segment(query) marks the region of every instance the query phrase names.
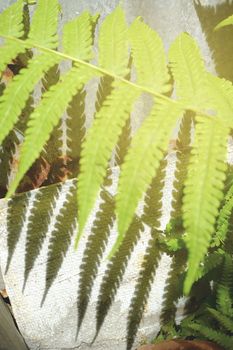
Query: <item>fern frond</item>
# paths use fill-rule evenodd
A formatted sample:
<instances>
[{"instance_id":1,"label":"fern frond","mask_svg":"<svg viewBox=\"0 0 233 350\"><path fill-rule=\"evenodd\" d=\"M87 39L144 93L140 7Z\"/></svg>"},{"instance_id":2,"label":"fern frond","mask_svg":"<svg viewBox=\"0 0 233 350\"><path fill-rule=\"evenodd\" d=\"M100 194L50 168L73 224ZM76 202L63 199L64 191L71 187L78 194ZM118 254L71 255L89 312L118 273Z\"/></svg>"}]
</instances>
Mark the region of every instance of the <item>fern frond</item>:
<instances>
[{"instance_id":1,"label":"fern frond","mask_svg":"<svg viewBox=\"0 0 233 350\"><path fill-rule=\"evenodd\" d=\"M213 243L215 246L219 246L220 242L224 242L228 232L230 223L229 221L232 213L233 207L233 184L228 191L224 199L224 203L222 207L218 216L216 232L213 238Z\"/></svg>"},{"instance_id":2,"label":"fern frond","mask_svg":"<svg viewBox=\"0 0 233 350\"><path fill-rule=\"evenodd\" d=\"M92 35L92 17L88 12L84 12L83 14L71 21L64 25L63 40L63 51L67 54L79 59L83 60L88 61L92 59L92 44L93 40Z\"/></svg>"},{"instance_id":3,"label":"fern frond","mask_svg":"<svg viewBox=\"0 0 233 350\"><path fill-rule=\"evenodd\" d=\"M215 28L215 30L217 30L226 26L233 25L233 15L230 15L230 16L226 18L222 21L219 23L218 24Z\"/></svg>"},{"instance_id":4,"label":"fern frond","mask_svg":"<svg viewBox=\"0 0 233 350\"><path fill-rule=\"evenodd\" d=\"M208 93L211 100L212 109L213 108L215 108L216 112L221 119L232 128L233 124L232 122L233 100L233 86L231 82L225 79L221 79L218 77L211 74L207 74L208 82Z\"/></svg>"},{"instance_id":5,"label":"fern frond","mask_svg":"<svg viewBox=\"0 0 233 350\"><path fill-rule=\"evenodd\" d=\"M214 230L215 219L218 213L218 208L223 195L222 191L225 174L226 164L223 162L226 157L226 146L229 129L224 127L219 120L209 119L201 117L197 117L196 133L192 152L190 162L187 179L185 184L183 208L183 214L184 226L187 231L186 245L189 251L189 257L188 264L189 266L184 288L186 294L188 293L192 284L195 280L199 265L207 251L211 236Z\"/></svg>"},{"instance_id":6,"label":"fern frond","mask_svg":"<svg viewBox=\"0 0 233 350\"><path fill-rule=\"evenodd\" d=\"M197 274L196 281L203 277L218 266L222 264L224 257L225 256L221 253L217 251L218 252L209 253L211 254L207 255L203 263L203 265L199 265L198 273Z\"/></svg>"},{"instance_id":7,"label":"fern frond","mask_svg":"<svg viewBox=\"0 0 233 350\"><path fill-rule=\"evenodd\" d=\"M165 52L162 41L158 34L154 31L148 26L139 19L136 19L131 26L129 30L129 36L132 49L133 62L136 68L137 76L137 82L142 85L149 87L158 92L163 93L169 91L171 87L168 83L169 77L166 61L166 57Z\"/></svg>"},{"instance_id":8,"label":"fern frond","mask_svg":"<svg viewBox=\"0 0 233 350\"><path fill-rule=\"evenodd\" d=\"M127 67L129 58L128 49L128 28L125 20L125 16L123 10L118 6L110 15L106 17L100 28L99 35L98 45L99 51L98 61L100 66L101 67L113 73L122 77L126 75L128 71Z\"/></svg>"},{"instance_id":9,"label":"fern frond","mask_svg":"<svg viewBox=\"0 0 233 350\"><path fill-rule=\"evenodd\" d=\"M212 329L207 327L202 324L195 323L191 324L190 322L190 325L188 327L200 334L202 335L209 340L213 341L218 344L224 347L225 350L232 350L232 337L220 332L218 332Z\"/></svg>"},{"instance_id":10,"label":"fern frond","mask_svg":"<svg viewBox=\"0 0 233 350\"><path fill-rule=\"evenodd\" d=\"M79 233L76 240L76 246L81 235L88 217L93 206L96 196L105 176L106 169L114 147L116 144L122 128L126 121L132 108L133 103L137 99L139 94L136 90L130 89L125 85L121 83L116 83L113 91L104 102L103 106L97 114L91 128L90 128L83 146L81 164L81 172L78 181L78 194L79 216Z\"/></svg>"},{"instance_id":11,"label":"fern frond","mask_svg":"<svg viewBox=\"0 0 233 350\"><path fill-rule=\"evenodd\" d=\"M53 49L57 47L58 43L57 29L59 9L58 2L57 0L38 0L38 4L32 20L31 26L28 38L28 41L34 42L44 47Z\"/></svg>"},{"instance_id":12,"label":"fern frond","mask_svg":"<svg viewBox=\"0 0 233 350\"><path fill-rule=\"evenodd\" d=\"M0 46L0 76L5 69L8 63L12 61L19 53L23 53L26 51L26 47L25 47L21 44L9 41L6 41L5 45L4 46Z\"/></svg>"},{"instance_id":13,"label":"fern frond","mask_svg":"<svg viewBox=\"0 0 233 350\"><path fill-rule=\"evenodd\" d=\"M16 122L29 97L30 94L36 84L43 76L46 71L61 60L56 56L45 54L43 54L38 56L31 60L27 68L21 70L20 74L16 75L13 80L6 88L3 95L0 98L0 142L2 142L11 129ZM13 99L14 103L11 103Z\"/></svg>"},{"instance_id":14,"label":"fern frond","mask_svg":"<svg viewBox=\"0 0 233 350\"><path fill-rule=\"evenodd\" d=\"M139 201L144 193L147 189L156 173L159 166L160 161L163 157L163 153L166 149L172 132L179 118L182 114L182 109L179 105L175 105L171 102L167 103L157 100L150 114L145 120L141 127L133 138L131 146L123 164L118 187L118 194L116 198L116 206L118 217L118 237L113 249L112 253L118 248L129 226Z\"/></svg>"},{"instance_id":15,"label":"fern frond","mask_svg":"<svg viewBox=\"0 0 233 350\"><path fill-rule=\"evenodd\" d=\"M13 37L20 38L23 34L23 9L24 1L22 0L18 0L18 1L10 6L4 11L0 14L0 35L12 36Z\"/></svg>"},{"instance_id":16,"label":"fern frond","mask_svg":"<svg viewBox=\"0 0 233 350\"><path fill-rule=\"evenodd\" d=\"M16 176L10 187L8 194L8 197L13 194L17 187L25 172L29 169L33 162L39 155L53 128L58 122L60 117L67 107L73 96L82 88L84 84L92 78L94 74L91 70L84 68L73 67L63 78L59 83L52 87L49 91L45 93L43 98L40 104L35 111L31 114L26 133L25 140L22 147L18 171Z\"/></svg>"},{"instance_id":17,"label":"fern frond","mask_svg":"<svg viewBox=\"0 0 233 350\"><path fill-rule=\"evenodd\" d=\"M208 312L218 321L221 326L225 328L225 329L233 334L233 320L230 318L226 316L217 310L212 308L207 308Z\"/></svg>"},{"instance_id":18,"label":"fern frond","mask_svg":"<svg viewBox=\"0 0 233 350\"><path fill-rule=\"evenodd\" d=\"M171 69L175 82L176 93L178 97L186 101L189 106L196 105L198 102L198 107L202 107L203 99L206 99L206 95L204 91L206 83L206 75L207 75L202 57L201 56L200 51L195 41L190 35L186 33L182 33L176 39L171 46L169 53L169 57Z\"/></svg>"},{"instance_id":19,"label":"fern frond","mask_svg":"<svg viewBox=\"0 0 233 350\"><path fill-rule=\"evenodd\" d=\"M217 303L219 311L227 316L229 316L233 317L233 294L232 290L233 284L233 265L232 256L228 254L225 254L224 258L224 262L221 280L217 288Z\"/></svg>"}]
</instances>

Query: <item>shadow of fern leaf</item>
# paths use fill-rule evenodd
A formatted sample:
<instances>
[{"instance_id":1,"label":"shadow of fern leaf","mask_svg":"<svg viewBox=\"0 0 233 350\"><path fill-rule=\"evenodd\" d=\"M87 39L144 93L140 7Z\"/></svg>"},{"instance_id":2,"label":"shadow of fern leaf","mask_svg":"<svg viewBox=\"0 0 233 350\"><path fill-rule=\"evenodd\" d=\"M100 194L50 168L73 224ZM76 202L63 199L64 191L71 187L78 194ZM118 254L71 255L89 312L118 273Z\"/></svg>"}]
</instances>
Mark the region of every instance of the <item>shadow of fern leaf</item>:
<instances>
[{"instance_id":1,"label":"shadow of fern leaf","mask_svg":"<svg viewBox=\"0 0 233 350\"><path fill-rule=\"evenodd\" d=\"M112 87L113 79L113 78L106 76L102 78L100 78L100 80L96 96L96 104L95 102L96 113L99 112L99 111L103 105L104 102L108 95L110 95L113 89Z\"/></svg>"},{"instance_id":2,"label":"shadow of fern leaf","mask_svg":"<svg viewBox=\"0 0 233 350\"><path fill-rule=\"evenodd\" d=\"M158 228L160 225L161 214L162 206L162 201L165 175L167 163L165 156L164 158L161 162L156 176L154 177L150 186L146 193L144 201L145 202L143 210L143 214L142 218L145 223L152 228L154 227Z\"/></svg>"},{"instance_id":3,"label":"shadow of fern leaf","mask_svg":"<svg viewBox=\"0 0 233 350\"><path fill-rule=\"evenodd\" d=\"M100 205L99 209L92 227L92 233L89 238L85 250L81 267L80 277L77 306L78 310L78 318L77 335L81 327L87 308L89 302L93 284L96 277L101 258L103 254L104 249L109 237L111 226L112 228L115 218L114 210L115 206L114 198L107 192L103 190L101 193L101 197L103 201Z\"/></svg>"},{"instance_id":4,"label":"shadow of fern leaf","mask_svg":"<svg viewBox=\"0 0 233 350\"><path fill-rule=\"evenodd\" d=\"M0 170L1 174L0 179L0 196L2 199L6 195L9 183L11 171L14 166L16 150L20 143L20 141L18 137L16 132L13 130L5 139L1 146L0 151Z\"/></svg>"},{"instance_id":5,"label":"shadow of fern leaf","mask_svg":"<svg viewBox=\"0 0 233 350\"><path fill-rule=\"evenodd\" d=\"M127 119L126 123L122 130L122 132L119 138L116 148L116 154L115 158L116 164L120 166L123 162L125 156L127 152L131 142L131 126L130 119Z\"/></svg>"},{"instance_id":6,"label":"shadow of fern leaf","mask_svg":"<svg viewBox=\"0 0 233 350\"><path fill-rule=\"evenodd\" d=\"M120 247L114 256L113 256L108 265L101 285L98 298L96 310L96 334L94 339L96 339L109 310L113 302L121 281L123 277L125 271L127 267L128 261L134 248L137 243L144 228L140 218L136 216L135 217Z\"/></svg>"},{"instance_id":7,"label":"shadow of fern leaf","mask_svg":"<svg viewBox=\"0 0 233 350\"><path fill-rule=\"evenodd\" d=\"M172 206L171 217L174 218L180 217L182 214L181 212L182 204L184 181L186 179L191 150L191 138L192 118L192 114L187 111L181 122L177 140L176 143L176 168L175 173L174 188L172 194L173 199L172 202Z\"/></svg>"},{"instance_id":8,"label":"shadow of fern leaf","mask_svg":"<svg viewBox=\"0 0 233 350\"><path fill-rule=\"evenodd\" d=\"M156 270L161 256L159 246L157 241L158 239L158 232L153 230L151 240L149 241L140 272L135 288L134 294L129 308L129 312L127 320L127 350L130 350L132 347L138 330L149 295L151 289L151 285L154 279Z\"/></svg>"},{"instance_id":9,"label":"shadow of fern leaf","mask_svg":"<svg viewBox=\"0 0 233 350\"><path fill-rule=\"evenodd\" d=\"M204 32L214 60L216 70L219 76L227 79L233 81L232 60L227 59L233 56L232 27L230 26L218 31L214 31L215 26L221 21L229 16L229 14L233 13L233 1L227 0L216 5L213 4L208 6L202 4L200 0L195 0L194 4L197 15L200 21L203 32Z\"/></svg>"},{"instance_id":10,"label":"shadow of fern leaf","mask_svg":"<svg viewBox=\"0 0 233 350\"><path fill-rule=\"evenodd\" d=\"M13 198L9 200L8 204L7 213L7 237L8 255L5 273L6 274L9 268L12 257L18 241L20 237L20 235L26 216L26 212L30 194L26 194L24 195L17 195Z\"/></svg>"},{"instance_id":11,"label":"shadow of fern leaf","mask_svg":"<svg viewBox=\"0 0 233 350\"><path fill-rule=\"evenodd\" d=\"M60 186L53 185L38 191L36 194L32 209L31 210L27 229L26 246L25 261L24 284L23 289L25 288L27 280L32 269L34 265L36 259L39 254L44 240L48 231L50 219L52 215L53 207L57 199L60 187Z\"/></svg>"},{"instance_id":12,"label":"shadow of fern leaf","mask_svg":"<svg viewBox=\"0 0 233 350\"><path fill-rule=\"evenodd\" d=\"M173 324L175 322L175 318L177 309L175 304L179 298L183 295L183 279L184 275L183 273L185 269L186 265L185 263L187 258L186 256L186 252L182 250L178 251L173 257L168 277L166 283L165 289L163 295L162 309L161 313L160 318L162 325L166 325L169 323Z\"/></svg>"},{"instance_id":13,"label":"shadow of fern leaf","mask_svg":"<svg viewBox=\"0 0 233 350\"><path fill-rule=\"evenodd\" d=\"M46 276L45 289L43 297L41 303L43 305L49 290L56 277L61 266L64 258L65 257L71 242L72 237L75 231L77 214L76 182L74 182L69 188L68 192L60 210L56 218L56 222L50 238L46 270Z\"/></svg>"},{"instance_id":14,"label":"shadow of fern leaf","mask_svg":"<svg viewBox=\"0 0 233 350\"><path fill-rule=\"evenodd\" d=\"M82 91L75 95L72 100L67 110L66 126L67 130L67 144L68 148L67 155L71 161L70 165L71 165L69 169L71 177L75 177L78 175L80 154L81 152L81 145L84 138L86 132L85 123L86 118L85 113L85 103L86 91L82 89Z\"/></svg>"}]
</instances>

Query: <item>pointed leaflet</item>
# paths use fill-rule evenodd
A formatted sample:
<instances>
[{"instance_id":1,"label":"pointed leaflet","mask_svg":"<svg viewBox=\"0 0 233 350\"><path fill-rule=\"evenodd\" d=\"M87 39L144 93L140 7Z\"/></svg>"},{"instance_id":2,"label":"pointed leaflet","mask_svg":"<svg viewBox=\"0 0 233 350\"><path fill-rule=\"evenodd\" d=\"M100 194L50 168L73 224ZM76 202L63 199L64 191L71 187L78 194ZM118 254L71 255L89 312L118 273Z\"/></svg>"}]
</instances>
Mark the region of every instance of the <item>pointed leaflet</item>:
<instances>
[{"instance_id":1,"label":"pointed leaflet","mask_svg":"<svg viewBox=\"0 0 233 350\"><path fill-rule=\"evenodd\" d=\"M37 8L35 12L32 20L31 27L29 34L28 40L34 42L38 45L47 47L52 49L56 47L58 42L57 31L57 24L59 9L57 0L39 0L38 3Z\"/></svg>"},{"instance_id":2,"label":"pointed leaflet","mask_svg":"<svg viewBox=\"0 0 233 350\"><path fill-rule=\"evenodd\" d=\"M35 57L36 58L30 60L28 67L22 70L19 75L15 76L11 84L8 85L0 99L0 144L2 141L12 128L25 105L30 93L38 82L43 76L46 71L61 60L60 58L46 53ZM53 40L48 47L55 48L58 42L54 39L57 29L58 8L54 5L57 4L57 0L48 1L40 0L30 32L29 37L38 43L36 44L45 45L44 39L45 31L47 38L53 38ZM43 31L40 27L39 24L42 19L43 21ZM36 27L40 31L35 33ZM44 2L49 3L47 6ZM14 103L10 103L13 99ZM36 20L39 23L35 24ZM40 20L36 18L39 16ZM51 21L51 16L53 17Z\"/></svg>"},{"instance_id":3,"label":"pointed leaflet","mask_svg":"<svg viewBox=\"0 0 233 350\"><path fill-rule=\"evenodd\" d=\"M79 235L76 241L76 246L84 227L87 219L94 204L96 196L105 176L107 165L122 129L129 115L132 105L138 96L138 92L121 83L116 83L113 91L104 102L103 106L97 114L92 127L90 128L83 146L81 162L81 173L78 180L78 195L79 217Z\"/></svg>"},{"instance_id":4,"label":"pointed leaflet","mask_svg":"<svg viewBox=\"0 0 233 350\"><path fill-rule=\"evenodd\" d=\"M217 30L226 26L233 25L233 15L231 15L219 23L218 24L215 28L215 30Z\"/></svg>"},{"instance_id":5,"label":"pointed leaflet","mask_svg":"<svg viewBox=\"0 0 233 350\"><path fill-rule=\"evenodd\" d=\"M115 74L123 77L127 74L128 70L127 68L129 56L128 51L127 31L128 31L127 25L125 20L125 16L123 10L118 6L111 14L106 17L100 28L98 45L99 47L99 66Z\"/></svg>"},{"instance_id":6,"label":"pointed leaflet","mask_svg":"<svg viewBox=\"0 0 233 350\"><path fill-rule=\"evenodd\" d=\"M188 33L183 33L179 35L170 48L169 57L172 73L175 81L176 93L179 98L183 99L190 105L197 106L198 109L202 108L204 102L207 97L205 88L207 76L203 60L201 56L200 51L195 41Z\"/></svg>"},{"instance_id":7,"label":"pointed leaflet","mask_svg":"<svg viewBox=\"0 0 233 350\"><path fill-rule=\"evenodd\" d=\"M4 11L0 14L0 36L2 35L15 37L20 38L23 34L23 0L18 0L17 2L10 6Z\"/></svg>"},{"instance_id":8,"label":"pointed leaflet","mask_svg":"<svg viewBox=\"0 0 233 350\"><path fill-rule=\"evenodd\" d=\"M42 149L54 127L58 123L59 119L74 95L76 94L78 90L82 89L83 85L95 75L95 73L85 68L79 68L74 66L68 73L64 75L61 81L50 89L49 91L45 93L41 102L37 108L30 117L27 130L26 131L25 140L22 147L18 171L16 176L8 192L8 196L12 195L16 189L25 172L30 168L34 161L39 155Z\"/></svg>"},{"instance_id":9,"label":"pointed leaflet","mask_svg":"<svg viewBox=\"0 0 233 350\"><path fill-rule=\"evenodd\" d=\"M68 22L64 27L63 38L63 47L64 53L76 58L89 61L92 57L92 41L93 43L92 34L92 16L88 12L84 12L82 15L72 21Z\"/></svg>"},{"instance_id":10,"label":"pointed leaflet","mask_svg":"<svg viewBox=\"0 0 233 350\"><path fill-rule=\"evenodd\" d=\"M23 1L19 0L14 4L7 8L4 12L0 14L0 35L13 36L19 38L23 35ZM6 65L12 61L18 54L25 51L24 47L18 43L14 42L6 41L3 46L0 47L0 73L5 70Z\"/></svg>"},{"instance_id":11,"label":"pointed leaflet","mask_svg":"<svg viewBox=\"0 0 233 350\"><path fill-rule=\"evenodd\" d=\"M159 166L160 161L163 157L163 153L167 148L171 134L177 122L178 118L182 116L182 110L180 106L172 102L166 102L157 100L150 114L145 120L141 127L133 138L131 146L123 164L118 187L118 194L116 200L118 219L118 230L119 234L115 245L113 249L112 253L118 248L130 224L139 201L142 197L143 193L147 190Z\"/></svg>"},{"instance_id":12,"label":"pointed leaflet","mask_svg":"<svg viewBox=\"0 0 233 350\"><path fill-rule=\"evenodd\" d=\"M19 74L15 76L12 82L8 85L4 91L4 94L0 98L0 143L2 142L9 132L12 129L25 105L30 94L36 84L42 77L47 70L60 61L60 58L55 56L46 54L43 54L38 56L31 60L27 68L21 70Z\"/></svg>"},{"instance_id":13,"label":"pointed leaflet","mask_svg":"<svg viewBox=\"0 0 233 350\"><path fill-rule=\"evenodd\" d=\"M131 26L129 30L129 36L132 49L133 62L136 68L137 76L137 84L145 85L160 93L166 92L170 89L170 85L168 85L169 78L167 66L166 61L166 57L162 41L158 34L154 31L148 26L139 19L136 19Z\"/></svg>"},{"instance_id":14,"label":"pointed leaflet","mask_svg":"<svg viewBox=\"0 0 233 350\"><path fill-rule=\"evenodd\" d=\"M217 215L220 202L222 198L222 192L226 166L224 163L226 157L227 139L229 130L223 126L219 119L209 119L202 117L196 117L197 124L196 127L194 144L191 156L187 179L185 184L183 208L183 216L184 224L187 234L186 242L189 252L189 259L188 261L189 267L186 278L184 288L185 293L188 293L196 277L199 265L207 251L211 236L214 230L215 219Z\"/></svg>"}]
</instances>

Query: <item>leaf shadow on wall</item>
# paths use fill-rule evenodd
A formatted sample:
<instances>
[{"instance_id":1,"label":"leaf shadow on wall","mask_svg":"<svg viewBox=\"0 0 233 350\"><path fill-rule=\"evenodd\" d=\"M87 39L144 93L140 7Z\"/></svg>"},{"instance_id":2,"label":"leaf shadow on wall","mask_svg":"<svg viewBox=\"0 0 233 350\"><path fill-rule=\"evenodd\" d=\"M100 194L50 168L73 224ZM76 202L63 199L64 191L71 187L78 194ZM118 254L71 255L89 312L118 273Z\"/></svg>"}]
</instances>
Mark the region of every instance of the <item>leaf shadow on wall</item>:
<instances>
[{"instance_id":1,"label":"leaf shadow on wall","mask_svg":"<svg viewBox=\"0 0 233 350\"><path fill-rule=\"evenodd\" d=\"M217 74L221 77L233 81L232 58L233 60L233 27L229 26L221 29L217 31L214 31L215 26L224 19L233 13L233 1L229 0L223 3L219 4L215 6L203 6L200 0L194 0L194 5L196 12L201 24L202 29L206 37L207 42L211 51Z\"/></svg>"}]
</instances>

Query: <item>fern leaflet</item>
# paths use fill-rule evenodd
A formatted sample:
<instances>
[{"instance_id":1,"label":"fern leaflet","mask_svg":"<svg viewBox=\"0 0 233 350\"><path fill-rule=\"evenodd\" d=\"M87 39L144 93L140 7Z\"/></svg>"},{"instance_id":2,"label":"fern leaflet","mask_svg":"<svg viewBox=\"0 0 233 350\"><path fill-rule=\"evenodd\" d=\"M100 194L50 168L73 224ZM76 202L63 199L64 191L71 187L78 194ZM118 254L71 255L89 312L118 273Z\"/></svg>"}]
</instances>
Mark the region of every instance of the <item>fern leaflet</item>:
<instances>
[{"instance_id":1,"label":"fern leaflet","mask_svg":"<svg viewBox=\"0 0 233 350\"><path fill-rule=\"evenodd\" d=\"M59 9L57 0L38 0L38 5L32 20L31 27L29 34L28 41L35 42L40 45L48 48L52 48L56 47L58 42L57 29L57 25Z\"/></svg>"},{"instance_id":2,"label":"fern leaflet","mask_svg":"<svg viewBox=\"0 0 233 350\"><path fill-rule=\"evenodd\" d=\"M100 67L101 67L117 75L124 77L128 71L127 66L129 58L128 51L127 31L128 31L123 10L118 6L110 15L106 17L100 29L98 45L99 47L99 55L98 59Z\"/></svg>"},{"instance_id":3,"label":"fern leaflet","mask_svg":"<svg viewBox=\"0 0 233 350\"><path fill-rule=\"evenodd\" d=\"M226 26L233 25L233 15L231 15L219 23L218 24L215 28L215 30L217 30Z\"/></svg>"},{"instance_id":4,"label":"fern leaflet","mask_svg":"<svg viewBox=\"0 0 233 350\"><path fill-rule=\"evenodd\" d=\"M132 46L132 50L133 62L135 66L137 74L137 82L142 85L145 85L161 93L164 93L170 90L170 86L167 82L169 81L168 68L167 70L166 58L162 41L158 34L149 27L139 19L136 19L133 23L130 28L129 33L130 42Z\"/></svg>"},{"instance_id":5,"label":"fern leaflet","mask_svg":"<svg viewBox=\"0 0 233 350\"><path fill-rule=\"evenodd\" d=\"M218 120L197 117L196 134L193 148L191 154L190 164L184 192L183 213L184 225L187 231L186 243L189 251L189 267L184 287L185 293L189 292L192 284L195 279L201 261L206 253L214 227L215 220L222 195L223 184L225 177L224 173L226 168L224 161L226 154L226 143L229 130L221 125Z\"/></svg>"},{"instance_id":6,"label":"fern leaflet","mask_svg":"<svg viewBox=\"0 0 233 350\"><path fill-rule=\"evenodd\" d=\"M163 157L163 153L167 148L170 137L179 117L181 117L182 111L181 107L175 106L171 103L164 103L161 101L156 101L156 102L149 116L148 116L139 130L132 140L132 144L123 164L119 182L118 193L116 200L118 219L118 237L114 247L113 248L112 253L117 249L129 226L138 203L144 193L147 189L156 173L159 166L160 161Z\"/></svg>"},{"instance_id":7,"label":"fern leaflet","mask_svg":"<svg viewBox=\"0 0 233 350\"><path fill-rule=\"evenodd\" d=\"M8 196L13 194L24 174L30 167L35 159L38 157L53 128L58 122L60 117L65 110L72 98L93 75L93 72L89 71L85 68L81 68L73 67L63 78L61 82L52 87L49 91L45 93L42 101L35 111L31 114L26 133L25 140L22 147L18 171L16 176L9 189Z\"/></svg>"}]
</instances>

